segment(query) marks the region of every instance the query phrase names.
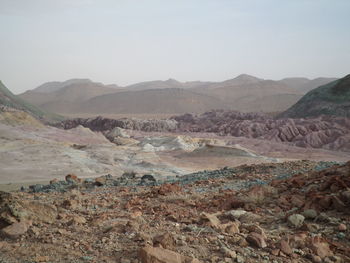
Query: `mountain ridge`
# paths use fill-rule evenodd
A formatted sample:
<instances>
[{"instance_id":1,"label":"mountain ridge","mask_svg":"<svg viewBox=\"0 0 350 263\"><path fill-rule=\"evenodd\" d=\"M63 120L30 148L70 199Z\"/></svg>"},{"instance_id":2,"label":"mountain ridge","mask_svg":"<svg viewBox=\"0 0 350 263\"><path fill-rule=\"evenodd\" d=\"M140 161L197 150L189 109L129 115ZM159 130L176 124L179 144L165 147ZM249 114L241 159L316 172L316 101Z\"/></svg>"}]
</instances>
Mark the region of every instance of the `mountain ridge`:
<instances>
[{"instance_id":1,"label":"mountain ridge","mask_svg":"<svg viewBox=\"0 0 350 263\"><path fill-rule=\"evenodd\" d=\"M94 114L114 113L133 113L138 112L151 113L186 113L182 110L178 111L181 106L188 109L192 112L207 111L220 108L244 111L280 112L285 110L296 102L305 94L304 90L308 83L315 81L328 82L326 78L310 80L303 78L293 78L281 80L271 80L259 78L246 74L242 74L237 77L220 82L198 81L181 82L174 79L149 81L137 83L128 86L122 87L94 82L88 79L72 79L60 83L54 82L45 83L37 88L18 95L23 99L48 111L63 114L82 114L94 112ZM172 89L181 89L187 91L190 98L195 101L198 109L185 106L192 101L185 99L178 91L174 103L169 96L173 96ZM94 103L94 109L89 109L89 101L97 97L101 104L101 109ZM162 95L158 99L166 100L168 105L164 104L160 107L161 103L154 98L158 96L155 91L157 89ZM115 100L114 104L108 96L104 96L105 102L101 101L101 96L109 93ZM138 102L129 95L134 94L139 100ZM120 100L119 96L123 96L124 100L130 100L125 102ZM113 104L125 105L122 108ZM199 98L203 98L203 102L198 102ZM146 104L159 106L151 107ZM121 93L123 92L137 92L135 93ZM110 112L113 108L117 112ZM111 108L106 108L107 103Z\"/></svg>"}]
</instances>

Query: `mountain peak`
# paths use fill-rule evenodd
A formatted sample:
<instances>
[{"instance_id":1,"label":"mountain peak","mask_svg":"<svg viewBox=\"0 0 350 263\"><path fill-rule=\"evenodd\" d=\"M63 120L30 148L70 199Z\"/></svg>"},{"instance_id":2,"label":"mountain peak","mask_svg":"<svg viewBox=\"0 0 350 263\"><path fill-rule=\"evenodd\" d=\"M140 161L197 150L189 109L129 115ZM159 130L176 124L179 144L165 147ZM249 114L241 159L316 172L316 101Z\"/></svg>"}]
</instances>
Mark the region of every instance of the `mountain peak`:
<instances>
[{"instance_id":1,"label":"mountain peak","mask_svg":"<svg viewBox=\"0 0 350 263\"><path fill-rule=\"evenodd\" d=\"M181 83L175 79L171 78L170 78L164 82L171 83Z\"/></svg>"},{"instance_id":2,"label":"mountain peak","mask_svg":"<svg viewBox=\"0 0 350 263\"><path fill-rule=\"evenodd\" d=\"M238 80L252 81L256 82L257 81L261 81L262 79L256 77L251 75L245 74L241 74L239 75L235 78L233 79Z\"/></svg>"},{"instance_id":3,"label":"mountain peak","mask_svg":"<svg viewBox=\"0 0 350 263\"><path fill-rule=\"evenodd\" d=\"M33 91L44 93L48 93L56 91L63 88L63 87L74 84L82 84L91 83L93 82L89 79L82 79L74 78L76 79L71 79L61 82L57 81L47 82L34 89Z\"/></svg>"},{"instance_id":4,"label":"mountain peak","mask_svg":"<svg viewBox=\"0 0 350 263\"><path fill-rule=\"evenodd\" d=\"M261 81L264 80L247 74L241 74L236 77L235 78L224 81L225 84L234 85L241 85L245 84L256 83Z\"/></svg>"}]
</instances>

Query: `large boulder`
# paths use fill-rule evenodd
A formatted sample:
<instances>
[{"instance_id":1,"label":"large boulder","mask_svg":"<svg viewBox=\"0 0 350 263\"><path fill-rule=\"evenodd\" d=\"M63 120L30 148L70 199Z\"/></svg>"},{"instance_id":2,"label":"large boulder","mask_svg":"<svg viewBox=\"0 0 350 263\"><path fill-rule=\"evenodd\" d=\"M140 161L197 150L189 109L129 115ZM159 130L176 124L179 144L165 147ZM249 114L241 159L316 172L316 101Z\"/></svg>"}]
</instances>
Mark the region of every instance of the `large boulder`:
<instances>
[{"instance_id":1,"label":"large boulder","mask_svg":"<svg viewBox=\"0 0 350 263\"><path fill-rule=\"evenodd\" d=\"M29 227L29 223L27 222L16 222L0 230L0 235L6 237L6 238L15 239L19 238L19 237L27 232Z\"/></svg>"},{"instance_id":2,"label":"large boulder","mask_svg":"<svg viewBox=\"0 0 350 263\"><path fill-rule=\"evenodd\" d=\"M23 200L12 194L4 192L0 192L0 227L7 226L16 223L24 221L33 221L33 223L37 222L52 223L57 217L57 208L54 206L36 201Z\"/></svg>"}]
</instances>

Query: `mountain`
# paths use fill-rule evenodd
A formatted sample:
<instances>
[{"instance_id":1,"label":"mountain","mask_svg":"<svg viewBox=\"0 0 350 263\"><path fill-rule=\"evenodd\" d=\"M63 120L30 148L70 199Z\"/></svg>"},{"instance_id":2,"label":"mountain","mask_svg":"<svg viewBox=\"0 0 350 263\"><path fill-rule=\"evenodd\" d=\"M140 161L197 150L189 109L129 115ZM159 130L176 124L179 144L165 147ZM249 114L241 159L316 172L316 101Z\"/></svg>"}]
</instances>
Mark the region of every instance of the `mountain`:
<instances>
[{"instance_id":1,"label":"mountain","mask_svg":"<svg viewBox=\"0 0 350 263\"><path fill-rule=\"evenodd\" d=\"M95 97L81 104L78 110L79 112L100 114L101 113L163 113L169 114L180 113L196 113L203 112L209 109L228 108L228 106L220 100L210 96L189 91L185 89L175 88L158 89L121 92Z\"/></svg>"},{"instance_id":2,"label":"mountain","mask_svg":"<svg viewBox=\"0 0 350 263\"><path fill-rule=\"evenodd\" d=\"M350 75L348 75L343 78L332 82L314 89L309 92L304 96L294 105L286 111L278 117L300 118L311 117L316 117L322 115L330 115L346 117L350 117Z\"/></svg>"},{"instance_id":3,"label":"mountain","mask_svg":"<svg viewBox=\"0 0 350 263\"><path fill-rule=\"evenodd\" d=\"M307 89L311 87L315 88L317 84L321 83L324 84L334 79L321 78L313 80L310 80L306 78L291 78L280 80L267 80L244 74L242 74L237 77L223 82L214 83L205 87L201 86L190 89L193 91L215 97L222 100L226 103L230 105L230 109L246 112L279 112L283 111L294 104L305 94Z\"/></svg>"},{"instance_id":4,"label":"mountain","mask_svg":"<svg viewBox=\"0 0 350 263\"><path fill-rule=\"evenodd\" d=\"M88 79L71 79L63 82L55 81L51 82L47 82L39 86L32 91L44 93L48 93L56 91L66 86L73 84L81 84L92 83L92 81Z\"/></svg>"},{"instance_id":5,"label":"mountain","mask_svg":"<svg viewBox=\"0 0 350 263\"><path fill-rule=\"evenodd\" d=\"M219 99L230 105L230 109L246 112L253 112L251 111L260 112L278 112L286 109L293 104L305 94L279 81L267 80L261 79L249 75L243 74L235 78L221 82L212 84L206 87L197 87L190 89L195 92L205 94Z\"/></svg>"},{"instance_id":6,"label":"mountain","mask_svg":"<svg viewBox=\"0 0 350 263\"><path fill-rule=\"evenodd\" d=\"M264 80L247 74L242 74L236 77L236 78L224 81L219 84L221 86L234 86L250 84L257 83L261 81L263 81Z\"/></svg>"},{"instance_id":7,"label":"mountain","mask_svg":"<svg viewBox=\"0 0 350 263\"><path fill-rule=\"evenodd\" d=\"M41 120L48 121L54 121L61 120L64 118L63 117L53 114L44 111L15 95L0 81L0 111L21 111L25 112L34 117Z\"/></svg>"},{"instance_id":8,"label":"mountain","mask_svg":"<svg viewBox=\"0 0 350 263\"><path fill-rule=\"evenodd\" d=\"M51 82L44 84L33 90L27 91L19 95L22 99L34 104L46 110L51 112L62 113L70 113L75 111L79 107L79 103L89 100L91 98L106 94L114 93L118 91L117 85L104 85L100 83L93 82L89 80L76 80L74 79L63 82Z\"/></svg>"},{"instance_id":9,"label":"mountain","mask_svg":"<svg viewBox=\"0 0 350 263\"><path fill-rule=\"evenodd\" d=\"M311 87L316 88L319 83L324 84L330 79L322 78L311 80L304 78L291 78L280 80L267 80L242 73L237 77L220 82L197 81L181 82L174 79L150 81L138 83L123 87L115 85L106 85L94 82L88 79L73 79L62 82L48 82L33 90L27 91L19 96L23 99L48 111L63 114L101 114L108 113L112 114L125 113L168 113L172 114L185 112L181 108L187 109L191 112L198 112L221 108L249 112L282 112L297 102ZM184 105L192 102L183 98L184 93L196 102L192 105ZM163 106L161 101L155 101L154 97L165 101L168 107ZM156 94L159 89L160 95ZM96 105L97 100L100 105ZM115 100L113 104L112 98Z\"/></svg>"},{"instance_id":10,"label":"mountain","mask_svg":"<svg viewBox=\"0 0 350 263\"><path fill-rule=\"evenodd\" d=\"M158 89L175 88L182 88L183 86L184 85L180 82L174 79L169 79L165 81L160 80L143 82L138 83L130 85L125 87L125 89L132 90L136 91L137 90Z\"/></svg>"},{"instance_id":11,"label":"mountain","mask_svg":"<svg viewBox=\"0 0 350 263\"><path fill-rule=\"evenodd\" d=\"M306 93L313 89L322 85L324 85L333 81L338 80L335 78L318 78L310 80L311 79L303 78L287 78L280 80L280 82L285 84L291 88Z\"/></svg>"},{"instance_id":12,"label":"mountain","mask_svg":"<svg viewBox=\"0 0 350 263\"><path fill-rule=\"evenodd\" d=\"M165 81L160 80L143 82L138 83L134 84L124 87L125 90L135 91L139 90L158 89L179 88L185 89L199 87L208 86L212 84L212 82L193 81L185 82L180 82L174 79L169 78L171 79L169 79Z\"/></svg>"}]
</instances>

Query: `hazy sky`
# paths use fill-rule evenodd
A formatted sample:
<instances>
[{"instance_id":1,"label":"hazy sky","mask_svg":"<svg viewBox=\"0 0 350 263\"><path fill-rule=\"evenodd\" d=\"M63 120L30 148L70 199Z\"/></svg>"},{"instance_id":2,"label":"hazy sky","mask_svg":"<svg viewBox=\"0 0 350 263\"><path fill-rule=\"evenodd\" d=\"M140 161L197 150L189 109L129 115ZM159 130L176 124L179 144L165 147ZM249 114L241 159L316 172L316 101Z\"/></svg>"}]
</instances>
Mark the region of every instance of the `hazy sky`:
<instances>
[{"instance_id":1,"label":"hazy sky","mask_svg":"<svg viewBox=\"0 0 350 263\"><path fill-rule=\"evenodd\" d=\"M183 81L194 80L210 80L217 81L232 78L241 73L245 73L264 78L277 79L294 76L319 77L340 77L350 72L350 0L168 0L0 0L0 78L10 90L17 93L34 88L46 81L63 80L74 78L89 78L95 81L124 85L142 81L173 78Z\"/></svg>"}]
</instances>

